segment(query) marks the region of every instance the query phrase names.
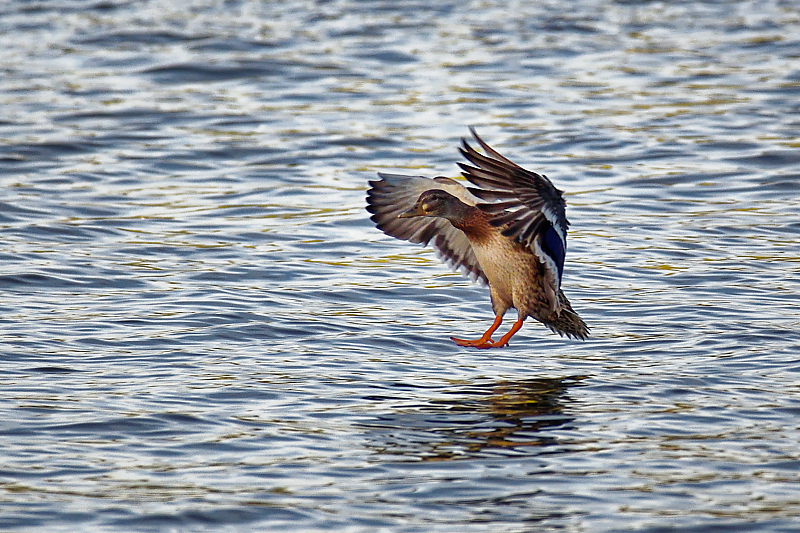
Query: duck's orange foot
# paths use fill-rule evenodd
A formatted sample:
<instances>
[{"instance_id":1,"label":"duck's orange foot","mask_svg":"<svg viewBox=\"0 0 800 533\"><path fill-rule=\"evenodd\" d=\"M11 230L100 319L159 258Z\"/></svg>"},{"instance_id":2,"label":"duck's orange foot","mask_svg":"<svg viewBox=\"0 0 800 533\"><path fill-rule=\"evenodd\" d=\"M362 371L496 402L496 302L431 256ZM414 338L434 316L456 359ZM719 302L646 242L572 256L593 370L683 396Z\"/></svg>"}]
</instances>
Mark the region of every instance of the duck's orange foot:
<instances>
[{"instance_id":1,"label":"duck's orange foot","mask_svg":"<svg viewBox=\"0 0 800 533\"><path fill-rule=\"evenodd\" d=\"M475 347L480 349L497 348L507 347L509 342L501 340L497 341L489 341L485 343L479 345L475 345Z\"/></svg>"},{"instance_id":2,"label":"duck's orange foot","mask_svg":"<svg viewBox=\"0 0 800 533\"><path fill-rule=\"evenodd\" d=\"M461 339L453 337L450 339L460 346L464 346L482 348L486 348L495 347L495 343L491 340L491 336L498 328L502 322L502 316L496 316L492 326L485 332L481 338L472 340Z\"/></svg>"},{"instance_id":3,"label":"duck's orange foot","mask_svg":"<svg viewBox=\"0 0 800 533\"><path fill-rule=\"evenodd\" d=\"M460 346L467 346L481 349L494 348L499 348L508 346L508 341L522 326L524 318L516 321L510 330L497 341L492 341L491 336L501 323L501 318L497 317L491 327L480 339L468 340L451 337L454 342Z\"/></svg>"},{"instance_id":4,"label":"duck's orange foot","mask_svg":"<svg viewBox=\"0 0 800 533\"><path fill-rule=\"evenodd\" d=\"M503 347L508 345L508 341L504 342L500 341L496 342L492 341L491 338L487 339L483 338L473 340L459 339L454 337L450 337L454 342L460 346L474 347L482 349L499 347Z\"/></svg>"},{"instance_id":5,"label":"duck's orange foot","mask_svg":"<svg viewBox=\"0 0 800 533\"><path fill-rule=\"evenodd\" d=\"M477 347L492 342L490 338L484 338L469 340L465 339L461 339L453 337L450 337L452 341L454 341L457 345L462 346Z\"/></svg>"}]
</instances>

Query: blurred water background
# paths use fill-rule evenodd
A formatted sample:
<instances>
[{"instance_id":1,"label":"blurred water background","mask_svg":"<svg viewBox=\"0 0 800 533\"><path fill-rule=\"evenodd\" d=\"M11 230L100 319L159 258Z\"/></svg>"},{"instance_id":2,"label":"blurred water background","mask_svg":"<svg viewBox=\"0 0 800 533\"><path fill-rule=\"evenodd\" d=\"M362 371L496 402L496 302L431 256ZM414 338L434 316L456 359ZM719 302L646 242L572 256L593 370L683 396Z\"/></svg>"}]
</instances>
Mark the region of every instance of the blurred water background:
<instances>
[{"instance_id":1,"label":"blurred water background","mask_svg":"<svg viewBox=\"0 0 800 533\"><path fill-rule=\"evenodd\" d=\"M0 5L0 291L0 529L10 531L292 531L411 532L796 531L800 502L800 6L791 1L354 1L8 1ZM367 182L377 171L456 176L457 144L471 124L505 156L548 176L566 193L571 230L563 288L594 333L588 342L565 341L530 319L506 350L481 351L456 347L448 336L477 337L492 321L487 290L440 265L431 251L386 237L374 228L363 206Z\"/></svg>"}]
</instances>

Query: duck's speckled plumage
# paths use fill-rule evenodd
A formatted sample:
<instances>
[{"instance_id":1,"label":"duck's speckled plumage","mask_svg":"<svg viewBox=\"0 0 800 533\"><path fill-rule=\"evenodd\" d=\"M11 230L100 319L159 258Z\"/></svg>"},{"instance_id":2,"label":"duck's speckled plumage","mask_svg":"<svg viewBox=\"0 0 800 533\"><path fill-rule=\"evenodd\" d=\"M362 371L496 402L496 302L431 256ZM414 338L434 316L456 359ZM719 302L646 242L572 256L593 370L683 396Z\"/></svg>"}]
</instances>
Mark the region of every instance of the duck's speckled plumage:
<instances>
[{"instance_id":1,"label":"duck's speckled plumage","mask_svg":"<svg viewBox=\"0 0 800 533\"><path fill-rule=\"evenodd\" d=\"M371 181L367 198L368 208L377 227L389 235L412 242L426 244L432 241L433 247L446 263L489 285L493 307L496 318L491 328L479 339L472 341L453 339L459 344L487 348L507 345L509 338L520 328L527 315L534 318L561 335L582 339L588 337L588 327L574 311L560 287L566 249L567 222L562 194L545 176L523 169L491 148L471 129L473 135L485 153L479 153L464 140L461 152L472 165L459 163L463 176L476 187L465 187L456 180L440 177L434 179L379 173L381 180ZM518 319L510 331L497 342L491 341L491 335L499 326L506 311L512 307L518 310Z\"/></svg>"}]
</instances>

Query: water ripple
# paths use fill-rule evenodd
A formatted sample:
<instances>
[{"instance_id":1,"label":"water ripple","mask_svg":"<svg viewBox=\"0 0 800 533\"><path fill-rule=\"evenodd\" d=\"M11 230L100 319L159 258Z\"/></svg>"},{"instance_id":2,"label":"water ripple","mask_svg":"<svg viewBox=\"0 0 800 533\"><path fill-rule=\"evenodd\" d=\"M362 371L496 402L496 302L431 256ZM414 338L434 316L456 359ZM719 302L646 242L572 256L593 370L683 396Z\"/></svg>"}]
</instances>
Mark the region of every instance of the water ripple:
<instances>
[{"instance_id":1,"label":"water ripple","mask_svg":"<svg viewBox=\"0 0 800 533\"><path fill-rule=\"evenodd\" d=\"M0 394L4 451L0 466L1 530L60 530L283 529L297 531L699 531L793 531L798 510L797 350L800 346L797 151L799 12L787 3L740 0L710 3L579 1L566 12L556 3L473 4L370 1L145 3L65 1L33 4L14 0L0 6L0 96L5 114L0 121L2 355L5 386ZM493 318L487 291L441 266L430 251L386 237L373 227L364 208L365 183L379 171L455 176L458 143L469 125L510 158L551 177L566 193L571 229L563 287L594 333L585 344L564 340L530 321L507 348L489 353L456 347L448 338L482 333Z\"/></svg>"}]
</instances>

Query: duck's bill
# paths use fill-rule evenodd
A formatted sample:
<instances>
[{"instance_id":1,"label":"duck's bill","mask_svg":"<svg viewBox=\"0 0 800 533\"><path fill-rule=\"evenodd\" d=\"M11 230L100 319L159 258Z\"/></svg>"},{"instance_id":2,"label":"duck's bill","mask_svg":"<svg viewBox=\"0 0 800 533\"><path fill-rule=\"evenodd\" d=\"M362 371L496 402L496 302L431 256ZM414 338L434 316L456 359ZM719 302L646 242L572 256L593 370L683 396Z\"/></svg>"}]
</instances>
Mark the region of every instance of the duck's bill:
<instances>
[{"instance_id":1,"label":"duck's bill","mask_svg":"<svg viewBox=\"0 0 800 533\"><path fill-rule=\"evenodd\" d=\"M398 218L409 218L413 217L424 216L425 214L420 207L415 205L415 206L408 210L398 215Z\"/></svg>"}]
</instances>

